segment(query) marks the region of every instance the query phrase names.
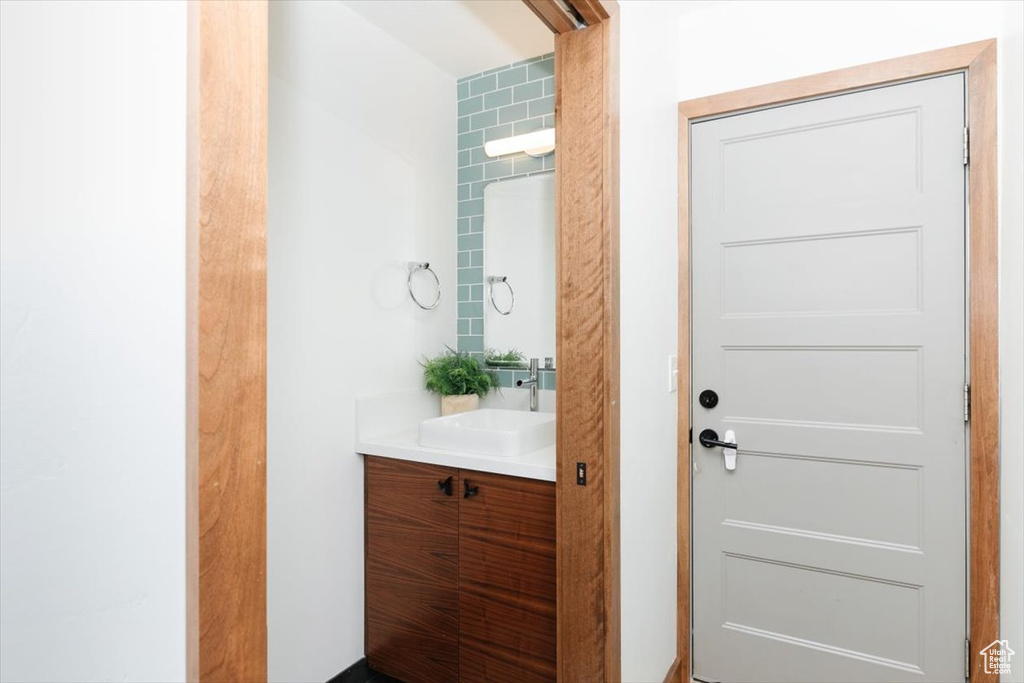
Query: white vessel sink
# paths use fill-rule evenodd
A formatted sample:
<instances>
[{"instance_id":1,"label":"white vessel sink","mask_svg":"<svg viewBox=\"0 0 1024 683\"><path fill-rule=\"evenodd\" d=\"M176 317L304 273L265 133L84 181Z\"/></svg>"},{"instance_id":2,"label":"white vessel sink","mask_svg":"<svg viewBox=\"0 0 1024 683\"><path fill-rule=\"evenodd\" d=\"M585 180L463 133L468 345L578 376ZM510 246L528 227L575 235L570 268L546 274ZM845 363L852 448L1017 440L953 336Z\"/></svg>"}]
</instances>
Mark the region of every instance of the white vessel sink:
<instances>
[{"instance_id":1,"label":"white vessel sink","mask_svg":"<svg viewBox=\"0 0 1024 683\"><path fill-rule=\"evenodd\" d=\"M496 409L481 409L473 411L424 420L419 427L419 445L424 447L503 457L512 457L553 445L555 441L555 414Z\"/></svg>"}]
</instances>

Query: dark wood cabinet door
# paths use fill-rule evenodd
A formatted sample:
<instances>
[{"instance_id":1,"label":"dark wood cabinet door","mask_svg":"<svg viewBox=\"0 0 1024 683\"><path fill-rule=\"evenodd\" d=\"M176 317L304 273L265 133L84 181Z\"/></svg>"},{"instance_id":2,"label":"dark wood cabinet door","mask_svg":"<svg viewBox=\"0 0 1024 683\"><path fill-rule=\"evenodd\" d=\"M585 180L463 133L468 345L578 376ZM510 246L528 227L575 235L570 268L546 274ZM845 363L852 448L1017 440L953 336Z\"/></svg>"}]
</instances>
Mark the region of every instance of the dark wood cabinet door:
<instances>
[{"instance_id":1,"label":"dark wood cabinet door","mask_svg":"<svg viewBox=\"0 0 1024 683\"><path fill-rule=\"evenodd\" d=\"M450 683L459 680L458 616L458 524L461 483L457 469L368 456L366 460L365 502L366 576L366 651L369 666L408 683ZM446 495L438 484L451 477L451 496Z\"/></svg>"},{"instance_id":2,"label":"dark wood cabinet door","mask_svg":"<svg viewBox=\"0 0 1024 683\"><path fill-rule=\"evenodd\" d=\"M513 683L556 680L555 488L554 483L462 470L463 487L460 491L459 532L459 661L462 681L506 681ZM465 486L476 487L476 494L465 498Z\"/></svg>"}]
</instances>

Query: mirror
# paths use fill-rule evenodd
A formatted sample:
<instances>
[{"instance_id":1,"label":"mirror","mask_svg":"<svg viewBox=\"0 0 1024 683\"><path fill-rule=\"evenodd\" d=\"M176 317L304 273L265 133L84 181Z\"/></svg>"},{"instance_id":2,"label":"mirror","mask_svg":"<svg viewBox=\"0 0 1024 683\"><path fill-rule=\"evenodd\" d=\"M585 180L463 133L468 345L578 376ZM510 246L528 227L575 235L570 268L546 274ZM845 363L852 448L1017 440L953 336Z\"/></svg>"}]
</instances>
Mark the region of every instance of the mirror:
<instances>
[{"instance_id":1,"label":"mirror","mask_svg":"<svg viewBox=\"0 0 1024 683\"><path fill-rule=\"evenodd\" d=\"M555 186L553 173L543 173L489 184L484 191L484 331L486 348L502 353L515 348L527 358L539 358L543 368L545 357L555 357Z\"/></svg>"}]
</instances>

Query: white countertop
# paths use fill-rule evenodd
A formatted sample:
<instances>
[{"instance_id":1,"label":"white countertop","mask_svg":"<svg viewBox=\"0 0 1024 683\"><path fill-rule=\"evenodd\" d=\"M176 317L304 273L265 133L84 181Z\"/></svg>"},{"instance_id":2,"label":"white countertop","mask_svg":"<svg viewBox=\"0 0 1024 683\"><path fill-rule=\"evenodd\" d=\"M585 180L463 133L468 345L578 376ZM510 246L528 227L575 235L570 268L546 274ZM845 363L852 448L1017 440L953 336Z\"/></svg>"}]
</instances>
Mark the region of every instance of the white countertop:
<instances>
[{"instance_id":1,"label":"white countertop","mask_svg":"<svg viewBox=\"0 0 1024 683\"><path fill-rule=\"evenodd\" d=\"M500 457L422 447L418 442L418 424L424 419L437 416L439 412L437 397L422 391L408 391L357 398L356 440L355 449L358 454L369 455L547 481L555 481L556 450L554 445L535 451L514 457ZM504 404L493 407L515 407L512 401L521 402L518 390L505 389Z\"/></svg>"},{"instance_id":2,"label":"white countertop","mask_svg":"<svg viewBox=\"0 0 1024 683\"><path fill-rule=\"evenodd\" d=\"M488 456L422 447L418 443L418 428L407 431L360 441L357 445L357 453L464 469L549 481L555 481L555 445L518 456L506 457Z\"/></svg>"}]
</instances>

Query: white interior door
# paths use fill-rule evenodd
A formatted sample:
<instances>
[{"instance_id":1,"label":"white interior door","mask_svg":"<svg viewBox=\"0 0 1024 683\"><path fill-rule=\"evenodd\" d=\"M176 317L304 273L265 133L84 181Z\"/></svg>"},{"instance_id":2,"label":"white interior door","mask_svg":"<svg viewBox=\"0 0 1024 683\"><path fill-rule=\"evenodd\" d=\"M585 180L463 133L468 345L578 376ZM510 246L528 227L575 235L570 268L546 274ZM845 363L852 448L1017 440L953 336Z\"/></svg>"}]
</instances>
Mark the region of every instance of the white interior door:
<instances>
[{"instance_id":1,"label":"white interior door","mask_svg":"<svg viewBox=\"0 0 1024 683\"><path fill-rule=\"evenodd\" d=\"M966 626L965 311L965 169L963 161L965 82L961 73L694 123L691 128L692 380L692 486L693 672L706 681L963 681ZM722 447L702 447L698 437L705 428L735 437L738 448L734 470L726 469ZM703 390L714 390L719 402L709 409L698 400Z\"/></svg>"}]
</instances>

